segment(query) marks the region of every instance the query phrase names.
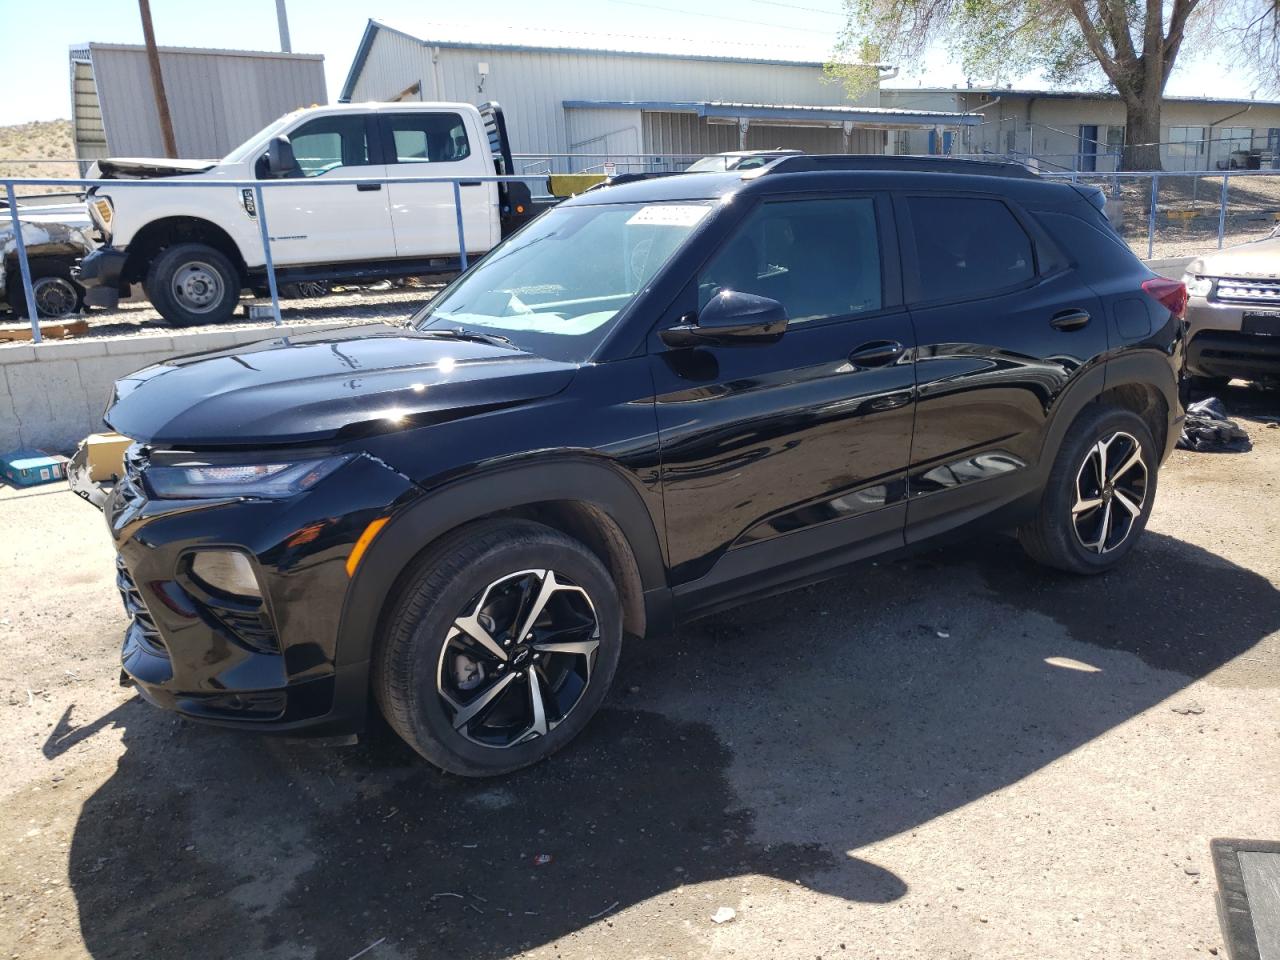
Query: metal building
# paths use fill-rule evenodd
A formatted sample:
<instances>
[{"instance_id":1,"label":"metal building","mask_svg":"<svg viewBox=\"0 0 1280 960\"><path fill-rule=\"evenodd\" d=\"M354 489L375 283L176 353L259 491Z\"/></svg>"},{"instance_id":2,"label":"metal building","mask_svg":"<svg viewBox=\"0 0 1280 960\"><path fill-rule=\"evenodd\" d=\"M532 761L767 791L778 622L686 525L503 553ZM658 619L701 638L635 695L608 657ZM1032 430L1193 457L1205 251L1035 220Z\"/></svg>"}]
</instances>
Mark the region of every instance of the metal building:
<instances>
[{"instance_id":1,"label":"metal building","mask_svg":"<svg viewBox=\"0 0 1280 960\"><path fill-rule=\"evenodd\" d=\"M220 158L266 124L299 107L327 103L322 55L161 47L159 55L179 158ZM145 49L137 45L91 43L70 49L72 116L77 158L88 160L109 156L163 156L164 149Z\"/></svg>"},{"instance_id":2,"label":"metal building","mask_svg":"<svg viewBox=\"0 0 1280 960\"><path fill-rule=\"evenodd\" d=\"M698 52L698 41L664 40L661 51L519 45L480 41L423 39L370 19L342 91L342 102L412 100L481 102L494 99L505 107L514 153L525 158L523 169L572 170L598 168L603 157L620 160L620 168L630 157L646 166L728 150L784 147L824 153L883 153L891 130L953 131L981 121L981 117L961 112L880 108L877 88L855 102L848 100L841 85L824 78L822 62ZM711 38L701 43L703 50L718 44ZM881 76L891 76L892 68L880 66Z\"/></svg>"}]
</instances>

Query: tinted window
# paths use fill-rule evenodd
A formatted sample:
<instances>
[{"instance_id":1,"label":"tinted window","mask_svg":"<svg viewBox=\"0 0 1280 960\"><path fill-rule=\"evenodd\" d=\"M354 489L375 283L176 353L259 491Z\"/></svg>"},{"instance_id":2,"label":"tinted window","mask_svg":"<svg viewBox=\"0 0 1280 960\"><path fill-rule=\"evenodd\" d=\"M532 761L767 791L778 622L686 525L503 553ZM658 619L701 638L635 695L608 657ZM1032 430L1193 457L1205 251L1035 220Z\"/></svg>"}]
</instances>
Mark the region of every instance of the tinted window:
<instances>
[{"instance_id":1,"label":"tinted window","mask_svg":"<svg viewBox=\"0 0 1280 960\"><path fill-rule=\"evenodd\" d=\"M1031 240L1006 205L998 200L956 197L913 197L908 200L918 259L920 292L922 300L960 299L1001 291L1025 282L1035 275Z\"/></svg>"},{"instance_id":2,"label":"tinted window","mask_svg":"<svg viewBox=\"0 0 1280 960\"><path fill-rule=\"evenodd\" d=\"M419 114L391 114L386 119L392 140L394 159L397 163L453 162L469 157L471 151L464 123L461 116L455 113L423 113Z\"/></svg>"},{"instance_id":3,"label":"tinted window","mask_svg":"<svg viewBox=\"0 0 1280 960\"><path fill-rule=\"evenodd\" d=\"M368 164L368 149L365 118L361 116L333 116L319 118L305 123L290 135L294 155L305 177L318 176L338 167Z\"/></svg>"},{"instance_id":4,"label":"tinted window","mask_svg":"<svg viewBox=\"0 0 1280 960\"><path fill-rule=\"evenodd\" d=\"M841 198L833 199L768 202L757 209L703 271L699 279L700 308L722 289L767 296L784 304L792 322L862 313L879 309L882 304L880 255L874 201L869 198Z\"/></svg>"}]
</instances>

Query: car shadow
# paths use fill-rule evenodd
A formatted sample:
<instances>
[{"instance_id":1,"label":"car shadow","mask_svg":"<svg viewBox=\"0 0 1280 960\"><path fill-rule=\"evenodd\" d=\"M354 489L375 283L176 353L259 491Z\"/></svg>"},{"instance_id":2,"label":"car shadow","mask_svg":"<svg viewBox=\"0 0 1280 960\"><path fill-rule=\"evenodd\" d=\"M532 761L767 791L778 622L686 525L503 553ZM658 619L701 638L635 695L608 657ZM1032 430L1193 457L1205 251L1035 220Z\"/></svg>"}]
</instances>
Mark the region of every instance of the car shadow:
<instances>
[{"instance_id":1,"label":"car shadow","mask_svg":"<svg viewBox=\"0 0 1280 960\"><path fill-rule=\"evenodd\" d=\"M550 761L499 781L468 781L436 773L383 729L343 750L198 727L132 700L103 720L123 729L126 749L114 774L85 802L71 842L70 873L85 944L96 959L131 956L347 958L386 937L368 956L501 958L569 936L644 901L649 934L688 942L664 952L705 954L713 902L680 900L698 883L756 873L854 902L887 903L903 897L912 882L857 852L1016 782L1180 691L1280 628L1280 597L1267 579L1177 539L1150 533L1126 567L1102 578L1070 578L1036 568L1003 536L856 569L845 577L688 625L678 639L634 643L626 653L613 696L579 740Z\"/></svg>"}]
</instances>

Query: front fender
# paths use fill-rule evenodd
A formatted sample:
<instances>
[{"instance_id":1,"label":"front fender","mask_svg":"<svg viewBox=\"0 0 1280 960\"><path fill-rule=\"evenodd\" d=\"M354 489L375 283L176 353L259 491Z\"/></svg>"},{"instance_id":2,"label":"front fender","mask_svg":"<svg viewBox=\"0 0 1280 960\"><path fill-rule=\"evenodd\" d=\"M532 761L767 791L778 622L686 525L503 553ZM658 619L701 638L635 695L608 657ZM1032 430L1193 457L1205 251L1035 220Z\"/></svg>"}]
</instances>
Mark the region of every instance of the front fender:
<instances>
[{"instance_id":1,"label":"front fender","mask_svg":"<svg viewBox=\"0 0 1280 960\"><path fill-rule=\"evenodd\" d=\"M372 656L382 617L399 577L417 555L448 531L505 510L551 501L576 501L592 506L607 515L623 533L634 556L645 594L666 592L665 566L654 519L633 484L609 464L585 456L540 463L525 463L493 468L479 475L468 476L421 497L396 512L367 551L348 590L340 625L337 658L339 664L365 662Z\"/></svg>"}]
</instances>

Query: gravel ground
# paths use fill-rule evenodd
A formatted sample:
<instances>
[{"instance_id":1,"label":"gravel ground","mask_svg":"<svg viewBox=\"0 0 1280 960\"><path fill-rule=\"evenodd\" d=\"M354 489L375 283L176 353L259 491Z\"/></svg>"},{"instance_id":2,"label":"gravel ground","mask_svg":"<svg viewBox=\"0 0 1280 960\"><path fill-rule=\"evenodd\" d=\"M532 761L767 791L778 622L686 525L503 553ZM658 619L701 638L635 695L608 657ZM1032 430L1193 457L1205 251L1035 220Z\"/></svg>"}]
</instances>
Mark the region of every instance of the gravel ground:
<instances>
[{"instance_id":1,"label":"gravel ground","mask_svg":"<svg viewBox=\"0 0 1280 960\"><path fill-rule=\"evenodd\" d=\"M382 730L345 749L199 727L149 707L116 683L122 622L102 518L59 487L0 493L11 549L0 555L6 597L0 615L0 850L0 956L44 958L186 957L346 960L372 945L365 958L643 958L1165 958L1222 956L1208 843L1213 836L1280 838L1280 510L1280 433L1259 418L1280 413L1280 396L1236 388L1225 398L1255 438L1250 454L1176 454L1163 472L1150 532L1123 570L1085 581L1038 570L1003 536L890 562L868 563L849 576L692 624L676 639L634 644L625 652L614 695L580 740L547 764L495 782L467 782L435 773ZM737 917L719 926L710 918L724 906Z\"/></svg>"}]
</instances>

